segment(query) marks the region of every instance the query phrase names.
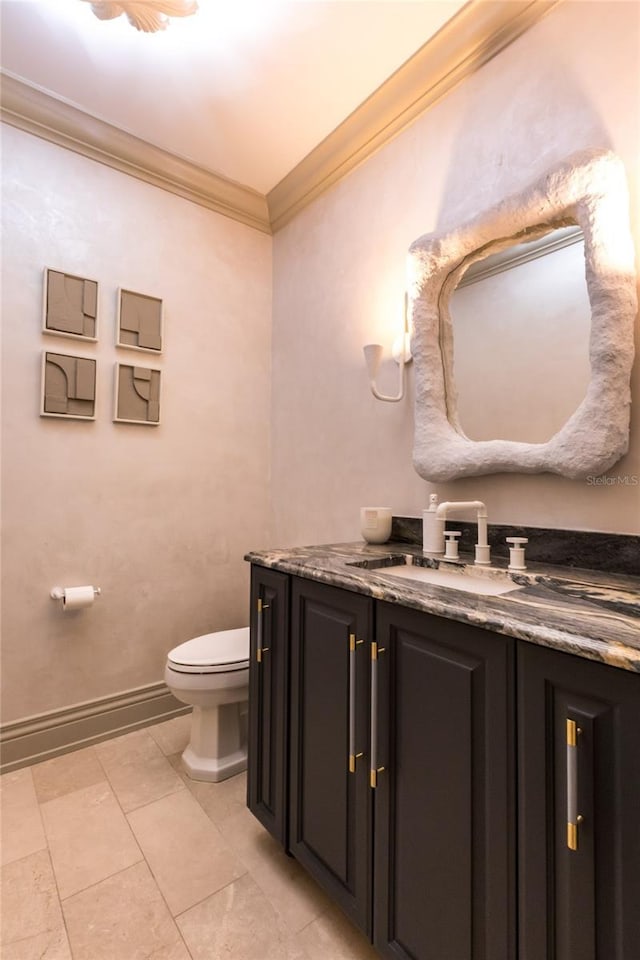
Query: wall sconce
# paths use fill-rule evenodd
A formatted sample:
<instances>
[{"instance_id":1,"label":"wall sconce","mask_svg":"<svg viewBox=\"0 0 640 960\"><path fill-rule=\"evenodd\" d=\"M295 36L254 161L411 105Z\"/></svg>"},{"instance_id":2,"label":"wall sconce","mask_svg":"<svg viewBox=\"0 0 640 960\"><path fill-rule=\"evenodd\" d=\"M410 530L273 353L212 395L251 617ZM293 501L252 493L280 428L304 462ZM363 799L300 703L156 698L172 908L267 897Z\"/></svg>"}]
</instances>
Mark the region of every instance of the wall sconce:
<instances>
[{"instance_id":1,"label":"wall sconce","mask_svg":"<svg viewBox=\"0 0 640 960\"><path fill-rule=\"evenodd\" d=\"M404 301L403 324L403 332L394 342L392 350L393 359L400 365L400 385L398 394L394 396L383 395L376 389L375 378L380 366L383 354L383 346L379 344L366 344L363 349L369 377L371 391L376 399L388 402L398 402L403 398L405 385L405 368L412 358L410 347L410 336L408 328L408 313L407 308L408 298L405 291Z\"/></svg>"}]
</instances>

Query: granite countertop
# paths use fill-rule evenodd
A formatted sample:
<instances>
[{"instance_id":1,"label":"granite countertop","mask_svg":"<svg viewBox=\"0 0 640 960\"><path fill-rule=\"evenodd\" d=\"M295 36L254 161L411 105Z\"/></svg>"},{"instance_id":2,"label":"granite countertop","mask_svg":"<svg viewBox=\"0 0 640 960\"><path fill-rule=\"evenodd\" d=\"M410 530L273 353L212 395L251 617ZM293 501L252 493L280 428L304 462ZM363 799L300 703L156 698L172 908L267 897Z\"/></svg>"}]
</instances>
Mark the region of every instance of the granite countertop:
<instances>
[{"instance_id":1,"label":"granite countertop","mask_svg":"<svg viewBox=\"0 0 640 960\"><path fill-rule=\"evenodd\" d=\"M388 542L380 546L355 542L251 552L244 558L252 563L455 620L635 672L640 672L640 577L532 563L524 573L507 573L506 561L496 560L491 567L473 571L485 577L513 581L514 591L498 596L479 595L448 587L389 575L384 566L368 570L363 564L391 556L432 567L453 568L461 575L466 564L471 572L472 558L462 555L459 563L454 565L434 558L424 558L420 548L406 543Z\"/></svg>"}]
</instances>

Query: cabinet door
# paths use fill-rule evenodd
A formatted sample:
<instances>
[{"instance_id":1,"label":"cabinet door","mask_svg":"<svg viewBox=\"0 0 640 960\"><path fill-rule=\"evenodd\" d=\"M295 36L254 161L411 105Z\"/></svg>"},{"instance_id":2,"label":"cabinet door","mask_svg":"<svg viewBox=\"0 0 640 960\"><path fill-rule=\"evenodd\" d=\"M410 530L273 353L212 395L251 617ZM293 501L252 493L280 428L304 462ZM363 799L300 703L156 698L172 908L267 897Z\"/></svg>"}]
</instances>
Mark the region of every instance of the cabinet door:
<instances>
[{"instance_id":1,"label":"cabinet door","mask_svg":"<svg viewBox=\"0 0 640 960\"><path fill-rule=\"evenodd\" d=\"M249 744L247 798L248 807L277 840L286 845L286 713L287 693L286 674L288 658L289 618L289 576L264 568L253 566L251 578L251 655L249 677Z\"/></svg>"},{"instance_id":2,"label":"cabinet door","mask_svg":"<svg viewBox=\"0 0 640 960\"><path fill-rule=\"evenodd\" d=\"M513 729L514 641L487 631L381 602L377 607L378 765L384 768L378 775L375 797L374 945L383 957L411 960L508 960L515 956L515 826L514 822L515 736Z\"/></svg>"},{"instance_id":3,"label":"cabinet door","mask_svg":"<svg viewBox=\"0 0 640 960\"><path fill-rule=\"evenodd\" d=\"M640 676L531 644L518 644L520 897L520 960L629 960L640 955L640 782ZM581 817L576 829L568 826L568 812L572 822ZM576 799L571 812L568 808L572 792Z\"/></svg>"},{"instance_id":4,"label":"cabinet door","mask_svg":"<svg viewBox=\"0 0 640 960\"><path fill-rule=\"evenodd\" d=\"M371 879L371 800L368 786L367 745L368 711L368 651L373 604L369 599L347 591L301 579L293 579L292 591L291 707L290 850L359 927L370 933Z\"/></svg>"}]
</instances>

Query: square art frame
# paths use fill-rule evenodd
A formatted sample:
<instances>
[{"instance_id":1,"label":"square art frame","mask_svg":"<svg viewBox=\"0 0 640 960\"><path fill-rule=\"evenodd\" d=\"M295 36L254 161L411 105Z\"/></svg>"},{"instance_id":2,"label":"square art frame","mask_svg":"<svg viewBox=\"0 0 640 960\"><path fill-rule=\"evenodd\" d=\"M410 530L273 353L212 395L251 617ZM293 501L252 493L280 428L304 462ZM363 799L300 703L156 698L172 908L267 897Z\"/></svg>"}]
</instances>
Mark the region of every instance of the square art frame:
<instances>
[{"instance_id":1,"label":"square art frame","mask_svg":"<svg viewBox=\"0 0 640 960\"><path fill-rule=\"evenodd\" d=\"M158 426L160 422L161 370L155 368L143 367L133 363L116 362L114 384L114 422L151 426Z\"/></svg>"},{"instance_id":2,"label":"square art frame","mask_svg":"<svg viewBox=\"0 0 640 960\"><path fill-rule=\"evenodd\" d=\"M97 362L95 358L62 353L43 349L41 367L41 383L40 416L72 420L96 421L96 413Z\"/></svg>"},{"instance_id":3,"label":"square art frame","mask_svg":"<svg viewBox=\"0 0 640 960\"><path fill-rule=\"evenodd\" d=\"M126 349L161 355L163 348L164 324L164 307L162 299L123 288L119 288L117 298L116 346Z\"/></svg>"},{"instance_id":4,"label":"square art frame","mask_svg":"<svg viewBox=\"0 0 640 960\"><path fill-rule=\"evenodd\" d=\"M43 274L42 332L49 335L87 342L98 342L98 281L51 268L45 266Z\"/></svg>"}]
</instances>

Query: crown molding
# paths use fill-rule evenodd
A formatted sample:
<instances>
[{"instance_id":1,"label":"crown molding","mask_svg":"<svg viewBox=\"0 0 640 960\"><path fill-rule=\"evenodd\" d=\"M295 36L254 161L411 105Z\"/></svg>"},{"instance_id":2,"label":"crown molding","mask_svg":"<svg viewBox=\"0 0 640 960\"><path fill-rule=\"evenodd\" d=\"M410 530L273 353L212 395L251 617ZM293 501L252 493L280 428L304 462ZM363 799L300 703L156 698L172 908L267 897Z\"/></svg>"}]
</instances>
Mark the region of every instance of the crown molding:
<instances>
[{"instance_id":1,"label":"crown molding","mask_svg":"<svg viewBox=\"0 0 640 960\"><path fill-rule=\"evenodd\" d=\"M472 0L313 150L266 195L207 170L93 116L8 73L1 73L0 98L0 120L266 233L274 232L286 225L294 216L402 131L433 104L495 56L563 0Z\"/></svg>"},{"instance_id":2,"label":"crown molding","mask_svg":"<svg viewBox=\"0 0 640 960\"><path fill-rule=\"evenodd\" d=\"M458 84L476 71L542 18L562 0L471 0L456 15L312 151L267 194L270 220L273 232L283 227L304 208L396 136L420 115Z\"/></svg>"},{"instance_id":3,"label":"crown molding","mask_svg":"<svg viewBox=\"0 0 640 960\"><path fill-rule=\"evenodd\" d=\"M65 101L52 96L8 73L3 73L0 88L0 119L6 123L115 169L266 233L271 233L266 198L258 192L198 166L93 116Z\"/></svg>"}]
</instances>

